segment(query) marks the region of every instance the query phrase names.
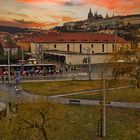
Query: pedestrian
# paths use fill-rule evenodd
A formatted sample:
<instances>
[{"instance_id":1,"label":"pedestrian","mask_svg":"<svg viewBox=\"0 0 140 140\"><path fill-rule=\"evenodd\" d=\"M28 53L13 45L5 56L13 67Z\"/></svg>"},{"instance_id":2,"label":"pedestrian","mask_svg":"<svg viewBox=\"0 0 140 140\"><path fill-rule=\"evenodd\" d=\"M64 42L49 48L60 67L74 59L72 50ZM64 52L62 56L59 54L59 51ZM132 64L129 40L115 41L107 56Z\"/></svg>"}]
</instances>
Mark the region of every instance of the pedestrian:
<instances>
[{"instance_id":1,"label":"pedestrian","mask_svg":"<svg viewBox=\"0 0 140 140\"><path fill-rule=\"evenodd\" d=\"M6 76L6 80L8 83L8 76Z\"/></svg>"},{"instance_id":2,"label":"pedestrian","mask_svg":"<svg viewBox=\"0 0 140 140\"><path fill-rule=\"evenodd\" d=\"M3 84L4 82L4 74L2 72L2 77L1 78Z\"/></svg>"},{"instance_id":3,"label":"pedestrian","mask_svg":"<svg viewBox=\"0 0 140 140\"><path fill-rule=\"evenodd\" d=\"M15 80L16 85L18 86L20 82L20 77L16 77Z\"/></svg>"}]
</instances>

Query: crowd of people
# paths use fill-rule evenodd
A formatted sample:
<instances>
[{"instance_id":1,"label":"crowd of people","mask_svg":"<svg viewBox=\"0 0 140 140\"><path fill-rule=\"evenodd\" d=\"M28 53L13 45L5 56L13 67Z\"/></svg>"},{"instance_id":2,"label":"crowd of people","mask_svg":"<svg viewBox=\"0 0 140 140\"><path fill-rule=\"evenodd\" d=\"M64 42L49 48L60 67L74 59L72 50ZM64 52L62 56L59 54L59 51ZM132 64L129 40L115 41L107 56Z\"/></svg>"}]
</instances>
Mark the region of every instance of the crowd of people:
<instances>
[{"instance_id":1,"label":"crowd of people","mask_svg":"<svg viewBox=\"0 0 140 140\"><path fill-rule=\"evenodd\" d=\"M76 68L71 69L69 68L64 67L61 67L53 69L49 68L51 69L41 68L36 68L26 69L22 70L24 69L14 70L10 70L10 78L15 79L16 79L17 75L19 76L17 77L30 77L35 76L37 77L42 76L57 75L68 74L66 73L75 72L76 70ZM4 84L4 82L8 82L9 78L8 80L8 70L3 70L5 71L1 72L0 77L1 75L1 80Z\"/></svg>"}]
</instances>

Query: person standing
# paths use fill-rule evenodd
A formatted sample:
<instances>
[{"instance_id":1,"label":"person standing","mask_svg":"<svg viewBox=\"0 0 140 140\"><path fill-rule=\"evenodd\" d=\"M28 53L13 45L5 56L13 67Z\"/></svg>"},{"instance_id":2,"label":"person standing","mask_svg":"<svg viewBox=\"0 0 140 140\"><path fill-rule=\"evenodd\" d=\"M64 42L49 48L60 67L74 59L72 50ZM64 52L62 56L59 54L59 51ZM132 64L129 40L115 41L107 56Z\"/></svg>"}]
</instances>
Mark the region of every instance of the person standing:
<instances>
[{"instance_id":1,"label":"person standing","mask_svg":"<svg viewBox=\"0 0 140 140\"><path fill-rule=\"evenodd\" d=\"M4 74L2 72L1 81L2 79L2 85L4 82Z\"/></svg>"}]
</instances>

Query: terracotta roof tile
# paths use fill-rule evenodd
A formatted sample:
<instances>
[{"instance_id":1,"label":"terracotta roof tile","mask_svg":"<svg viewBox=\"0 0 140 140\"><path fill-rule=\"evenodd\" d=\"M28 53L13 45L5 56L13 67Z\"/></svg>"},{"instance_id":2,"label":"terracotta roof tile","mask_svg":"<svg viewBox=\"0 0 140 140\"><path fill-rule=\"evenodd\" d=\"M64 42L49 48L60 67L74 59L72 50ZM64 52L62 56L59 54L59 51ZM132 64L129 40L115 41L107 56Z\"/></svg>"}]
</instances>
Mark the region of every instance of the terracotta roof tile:
<instances>
[{"instance_id":1,"label":"terracotta roof tile","mask_svg":"<svg viewBox=\"0 0 140 140\"><path fill-rule=\"evenodd\" d=\"M60 33L52 32L54 33L49 33L45 35L25 38L19 41L20 42L25 42L29 43L34 42L46 43L53 42L115 42L115 37L116 39L116 41L121 43L125 43L126 41L122 38L117 36L116 38L115 35L104 34L90 33L78 32L80 33Z\"/></svg>"}]
</instances>

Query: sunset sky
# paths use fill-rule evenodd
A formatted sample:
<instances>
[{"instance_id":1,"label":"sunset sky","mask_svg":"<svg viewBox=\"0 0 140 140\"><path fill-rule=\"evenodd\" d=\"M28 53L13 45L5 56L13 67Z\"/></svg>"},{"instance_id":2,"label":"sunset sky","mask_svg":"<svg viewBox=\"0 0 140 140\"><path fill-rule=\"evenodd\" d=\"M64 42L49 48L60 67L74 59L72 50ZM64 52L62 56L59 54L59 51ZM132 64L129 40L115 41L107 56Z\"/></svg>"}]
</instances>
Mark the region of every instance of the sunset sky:
<instances>
[{"instance_id":1,"label":"sunset sky","mask_svg":"<svg viewBox=\"0 0 140 140\"><path fill-rule=\"evenodd\" d=\"M65 22L79 20L83 20L87 18L87 15L89 11L89 8L92 8L93 13L96 11L104 16L105 16L107 12L111 17L113 14L118 15L135 14L139 14L140 12L140 0L0 0L0 25L7 25L21 27L47 28L45 29L47 29L57 25L61 25Z\"/></svg>"}]
</instances>

